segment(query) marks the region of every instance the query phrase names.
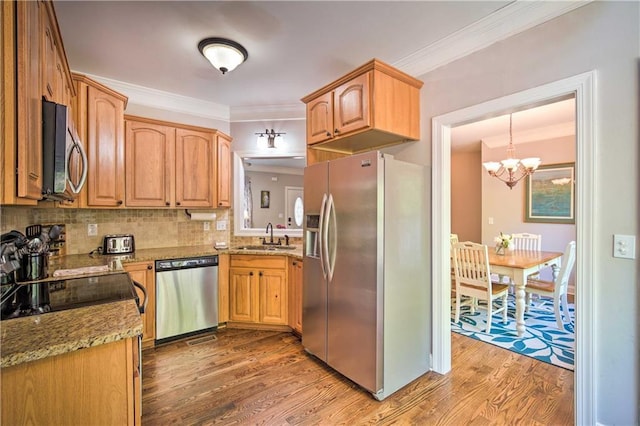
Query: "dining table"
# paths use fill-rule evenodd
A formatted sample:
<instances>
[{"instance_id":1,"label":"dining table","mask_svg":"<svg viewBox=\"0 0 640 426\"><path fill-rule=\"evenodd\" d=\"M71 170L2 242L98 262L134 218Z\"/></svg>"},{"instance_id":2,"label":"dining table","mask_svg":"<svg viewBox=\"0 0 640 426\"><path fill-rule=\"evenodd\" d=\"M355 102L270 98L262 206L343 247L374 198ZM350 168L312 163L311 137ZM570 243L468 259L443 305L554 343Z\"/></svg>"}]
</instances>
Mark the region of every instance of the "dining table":
<instances>
[{"instance_id":1,"label":"dining table","mask_svg":"<svg viewBox=\"0 0 640 426\"><path fill-rule=\"evenodd\" d=\"M526 331L526 325L524 320L525 304L525 289L528 276L537 272L546 267L560 266L563 252L520 250L506 250L502 253L497 253L493 250L489 250L488 254L491 273L510 277L515 287L516 319L516 329L518 337L522 337Z\"/></svg>"}]
</instances>

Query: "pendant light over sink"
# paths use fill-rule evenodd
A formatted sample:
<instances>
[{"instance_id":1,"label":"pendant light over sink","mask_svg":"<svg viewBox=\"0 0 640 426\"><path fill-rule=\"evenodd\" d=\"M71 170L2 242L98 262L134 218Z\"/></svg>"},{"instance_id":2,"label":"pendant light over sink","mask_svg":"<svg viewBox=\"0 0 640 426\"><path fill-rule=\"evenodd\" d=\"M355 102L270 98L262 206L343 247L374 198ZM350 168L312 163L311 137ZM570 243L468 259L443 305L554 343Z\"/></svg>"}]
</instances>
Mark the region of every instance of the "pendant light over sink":
<instances>
[{"instance_id":1,"label":"pendant light over sink","mask_svg":"<svg viewBox=\"0 0 640 426\"><path fill-rule=\"evenodd\" d=\"M199 50L209 61L213 66L224 74L234 69L248 59L248 52L243 46L236 42L225 38L208 38L201 41L198 45Z\"/></svg>"}]
</instances>

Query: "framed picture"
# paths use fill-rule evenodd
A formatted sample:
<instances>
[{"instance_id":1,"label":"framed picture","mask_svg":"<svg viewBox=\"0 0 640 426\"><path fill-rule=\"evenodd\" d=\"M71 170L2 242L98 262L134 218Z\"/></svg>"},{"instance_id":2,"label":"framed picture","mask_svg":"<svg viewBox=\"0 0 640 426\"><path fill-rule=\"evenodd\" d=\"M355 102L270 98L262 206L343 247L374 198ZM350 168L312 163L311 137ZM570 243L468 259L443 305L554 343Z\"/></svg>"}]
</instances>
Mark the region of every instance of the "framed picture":
<instances>
[{"instance_id":1,"label":"framed picture","mask_svg":"<svg viewBox=\"0 0 640 426\"><path fill-rule=\"evenodd\" d=\"M526 178L525 211L525 222L554 223L575 224L575 163L563 163L559 164L541 166L531 175Z\"/></svg>"},{"instance_id":2,"label":"framed picture","mask_svg":"<svg viewBox=\"0 0 640 426\"><path fill-rule=\"evenodd\" d=\"M261 203L260 201L261 208L269 208L270 204L270 191L262 190L261 193L261 199L260 197Z\"/></svg>"}]
</instances>

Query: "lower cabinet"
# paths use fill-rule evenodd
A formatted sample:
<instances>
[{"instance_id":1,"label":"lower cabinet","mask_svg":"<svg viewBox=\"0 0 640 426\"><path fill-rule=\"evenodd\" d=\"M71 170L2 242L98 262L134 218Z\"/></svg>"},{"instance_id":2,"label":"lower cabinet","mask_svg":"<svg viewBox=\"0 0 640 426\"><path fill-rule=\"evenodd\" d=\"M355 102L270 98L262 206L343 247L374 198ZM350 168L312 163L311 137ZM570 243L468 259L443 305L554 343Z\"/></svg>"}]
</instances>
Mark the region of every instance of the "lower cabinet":
<instances>
[{"instance_id":1,"label":"lower cabinet","mask_svg":"<svg viewBox=\"0 0 640 426\"><path fill-rule=\"evenodd\" d=\"M288 325L287 257L285 256L231 255L229 273L229 320L233 322L239 322L266 325Z\"/></svg>"},{"instance_id":2,"label":"lower cabinet","mask_svg":"<svg viewBox=\"0 0 640 426\"><path fill-rule=\"evenodd\" d=\"M142 346L145 348L154 346L155 338L155 273L153 260L146 262L142 262L128 263L123 265L124 269L128 272L132 280L137 282L143 286L146 290L148 299L147 305L145 313L141 314L143 325ZM135 288L141 301L145 300L141 290Z\"/></svg>"},{"instance_id":3,"label":"lower cabinet","mask_svg":"<svg viewBox=\"0 0 640 426\"><path fill-rule=\"evenodd\" d=\"M289 265L289 325L295 333L301 335L302 333L302 313L303 295L302 291L303 271L303 261L295 258L289 258Z\"/></svg>"},{"instance_id":4,"label":"lower cabinet","mask_svg":"<svg viewBox=\"0 0 640 426\"><path fill-rule=\"evenodd\" d=\"M141 425L141 402L138 348L137 337L96 346L9 367L1 368L1 424L8 425L36 424L41 425Z\"/></svg>"}]
</instances>

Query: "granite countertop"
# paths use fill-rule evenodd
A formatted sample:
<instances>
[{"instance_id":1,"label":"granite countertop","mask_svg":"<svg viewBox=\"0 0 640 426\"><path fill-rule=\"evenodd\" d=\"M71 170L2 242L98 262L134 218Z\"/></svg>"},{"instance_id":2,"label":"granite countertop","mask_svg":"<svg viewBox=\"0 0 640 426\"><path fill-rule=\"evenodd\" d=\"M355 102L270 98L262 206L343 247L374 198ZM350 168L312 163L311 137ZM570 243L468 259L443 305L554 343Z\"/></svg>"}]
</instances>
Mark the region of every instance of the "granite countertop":
<instances>
[{"instance_id":1,"label":"granite countertop","mask_svg":"<svg viewBox=\"0 0 640 426\"><path fill-rule=\"evenodd\" d=\"M137 336L142 333L142 321L135 300L123 301L96 305L63 311L6 320L2 321L0 326L1 356L0 367L7 367L44 358Z\"/></svg>"},{"instance_id":2,"label":"granite countertop","mask_svg":"<svg viewBox=\"0 0 640 426\"><path fill-rule=\"evenodd\" d=\"M136 336L142 333L142 321L135 301L129 300L85 307L2 321L0 325L0 367L6 367L65 353L122 339ZM203 246L138 249L134 253L123 255L91 255L85 254L70 255L49 259L49 277L42 281L54 281L83 276L101 275L124 272L123 264L157 260L223 254L245 254L270 256L279 255L303 259L302 246L291 250L253 250L233 248L218 250L208 245ZM55 270L69 270L94 267L103 267L101 271L58 277L52 277Z\"/></svg>"}]
</instances>

